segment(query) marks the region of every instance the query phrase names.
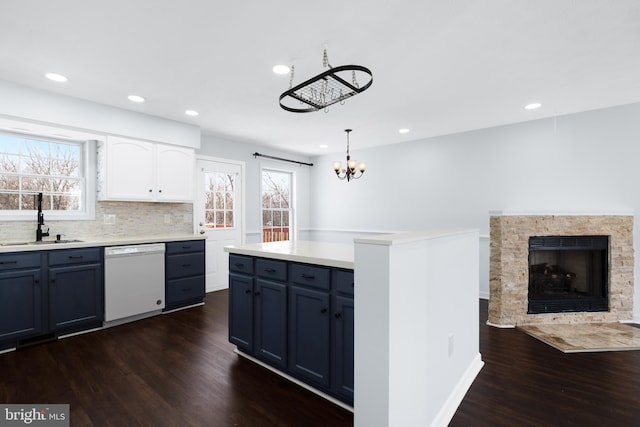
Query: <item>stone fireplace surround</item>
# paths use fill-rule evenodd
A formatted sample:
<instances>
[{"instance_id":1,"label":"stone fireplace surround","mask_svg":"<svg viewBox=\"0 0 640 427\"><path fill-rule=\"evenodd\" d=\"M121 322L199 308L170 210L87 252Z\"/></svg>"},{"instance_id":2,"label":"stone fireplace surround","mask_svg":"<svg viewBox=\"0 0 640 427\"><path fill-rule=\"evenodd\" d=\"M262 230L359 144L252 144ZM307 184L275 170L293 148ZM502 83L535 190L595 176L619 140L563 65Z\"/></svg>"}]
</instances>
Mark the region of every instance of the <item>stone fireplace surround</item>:
<instances>
[{"instance_id":1,"label":"stone fireplace surround","mask_svg":"<svg viewBox=\"0 0 640 427\"><path fill-rule=\"evenodd\" d=\"M633 315L634 265L633 230L633 215L605 214L523 214L500 212L490 212L490 272L489 285L490 291L488 325L500 327L512 327L529 324L611 322L632 321ZM609 310L601 312L545 313L539 314L527 314L529 273L528 257L530 236L559 236L562 235L609 235Z\"/></svg>"}]
</instances>

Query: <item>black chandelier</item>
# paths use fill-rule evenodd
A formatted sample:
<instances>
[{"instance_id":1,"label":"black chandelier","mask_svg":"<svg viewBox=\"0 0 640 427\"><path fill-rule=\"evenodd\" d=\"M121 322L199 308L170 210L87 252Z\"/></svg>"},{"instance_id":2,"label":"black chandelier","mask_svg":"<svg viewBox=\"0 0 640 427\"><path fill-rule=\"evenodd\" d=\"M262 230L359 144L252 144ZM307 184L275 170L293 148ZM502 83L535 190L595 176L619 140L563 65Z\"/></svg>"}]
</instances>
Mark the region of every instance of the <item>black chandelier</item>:
<instances>
[{"instance_id":1,"label":"black chandelier","mask_svg":"<svg viewBox=\"0 0 640 427\"><path fill-rule=\"evenodd\" d=\"M356 65L346 65L333 68L329 63L326 48L323 54L323 66L330 69L292 88L294 75L294 66L291 67L289 89L280 95L279 102L281 107L288 111L301 113L318 111L323 109L327 112L329 106L339 102L343 105L345 100L368 89L372 83L372 73L367 67ZM368 80L366 84L361 86L357 78ZM349 83L349 71L351 80Z\"/></svg>"},{"instance_id":2,"label":"black chandelier","mask_svg":"<svg viewBox=\"0 0 640 427\"><path fill-rule=\"evenodd\" d=\"M340 180L344 180L346 178L347 181L358 179L363 176L367 165L363 162L358 163L355 159L350 159L349 144L349 134L353 129L345 129L347 136L346 164L346 168L344 170L340 161L333 162L333 168L337 176Z\"/></svg>"}]
</instances>

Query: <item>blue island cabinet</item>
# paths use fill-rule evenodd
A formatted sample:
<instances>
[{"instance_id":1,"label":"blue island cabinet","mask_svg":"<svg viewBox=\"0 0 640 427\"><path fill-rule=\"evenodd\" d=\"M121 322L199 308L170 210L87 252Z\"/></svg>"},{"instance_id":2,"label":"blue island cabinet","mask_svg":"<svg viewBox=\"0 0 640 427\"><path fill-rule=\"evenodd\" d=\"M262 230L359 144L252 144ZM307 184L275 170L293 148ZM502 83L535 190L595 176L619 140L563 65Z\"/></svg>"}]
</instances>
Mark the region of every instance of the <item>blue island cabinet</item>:
<instances>
[{"instance_id":1,"label":"blue island cabinet","mask_svg":"<svg viewBox=\"0 0 640 427\"><path fill-rule=\"evenodd\" d=\"M354 311L353 294L353 270L236 254L230 253L229 258L229 341L237 346L239 350L305 383L322 392L348 404L353 405L353 315Z\"/></svg>"},{"instance_id":2,"label":"blue island cabinet","mask_svg":"<svg viewBox=\"0 0 640 427\"><path fill-rule=\"evenodd\" d=\"M261 259L255 260L249 257L230 255L229 260L229 340L238 346L240 350L278 368L286 368L286 346L287 340L286 327L287 323L286 302L287 289L286 284L286 262Z\"/></svg>"}]
</instances>

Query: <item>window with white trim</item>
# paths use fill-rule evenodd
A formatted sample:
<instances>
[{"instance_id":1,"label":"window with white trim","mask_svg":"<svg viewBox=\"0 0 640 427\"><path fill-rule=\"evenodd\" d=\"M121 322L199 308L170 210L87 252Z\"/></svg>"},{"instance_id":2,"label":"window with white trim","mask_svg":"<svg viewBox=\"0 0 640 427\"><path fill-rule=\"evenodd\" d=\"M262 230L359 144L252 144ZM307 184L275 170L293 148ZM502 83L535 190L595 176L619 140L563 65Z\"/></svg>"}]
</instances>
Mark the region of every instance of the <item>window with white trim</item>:
<instances>
[{"instance_id":1,"label":"window with white trim","mask_svg":"<svg viewBox=\"0 0 640 427\"><path fill-rule=\"evenodd\" d=\"M262 241L265 242L291 240L293 228L292 230L293 207L292 203L293 173L289 172L269 169L262 169L262 176L261 194L262 202Z\"/></svg>"},{"instance_id":2,"label":"window with white trim","mask_svg":"<svg viewBox=\"0 0 640 427\"><path fill-rule=\"evenodd\" d=\"M43 210L50 212L49 218L57 219L86 218L87 214L93 214L94 197L87 197L87 178L89 142L58 140L47 137L0 132L0 219L25 219L33 216L33 211L36 207L35 196L39 193L43 193Z\"/></svg>"}]
</instances>

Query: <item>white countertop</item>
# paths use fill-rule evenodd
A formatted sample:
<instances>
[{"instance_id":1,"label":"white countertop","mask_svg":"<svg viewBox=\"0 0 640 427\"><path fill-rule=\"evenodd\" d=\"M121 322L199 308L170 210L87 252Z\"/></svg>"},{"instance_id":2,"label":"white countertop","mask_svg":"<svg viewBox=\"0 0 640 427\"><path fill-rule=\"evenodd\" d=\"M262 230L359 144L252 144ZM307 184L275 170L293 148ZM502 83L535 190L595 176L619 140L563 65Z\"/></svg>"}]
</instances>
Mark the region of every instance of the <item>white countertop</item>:
<instances>
[{"instance_id":1,"label":"white countertop","mask_svg":"<svg viewBox=\"0 0 640 427\"><path fill-rule=\"evenodd\" d=\"M351 244L344 244L323 242L294 240L295 241L286 241L227 246L223 249L229 253L283 260L348 269L354 269L354 246Z\"/></svg>"},{"instance_id":2,"label":"white countertop","mask_svg":"<svg viewBox=\"0 0 640 427\"><path fill-rule=\"evenodd\" d=\"M17 241L13 245L12 242L0 242L0 253L63 249L103 246L117 246L141 244L154 243L161 243L175 241L198 240L207 238L203 235L185 234L177 234L175 235L141 236L131 237L123 237L103 238L97 237L84 239L80 242L60 243L56 243L52 240L47 240L37 243L22 244Z\"/></svg>"}]
</instances>

